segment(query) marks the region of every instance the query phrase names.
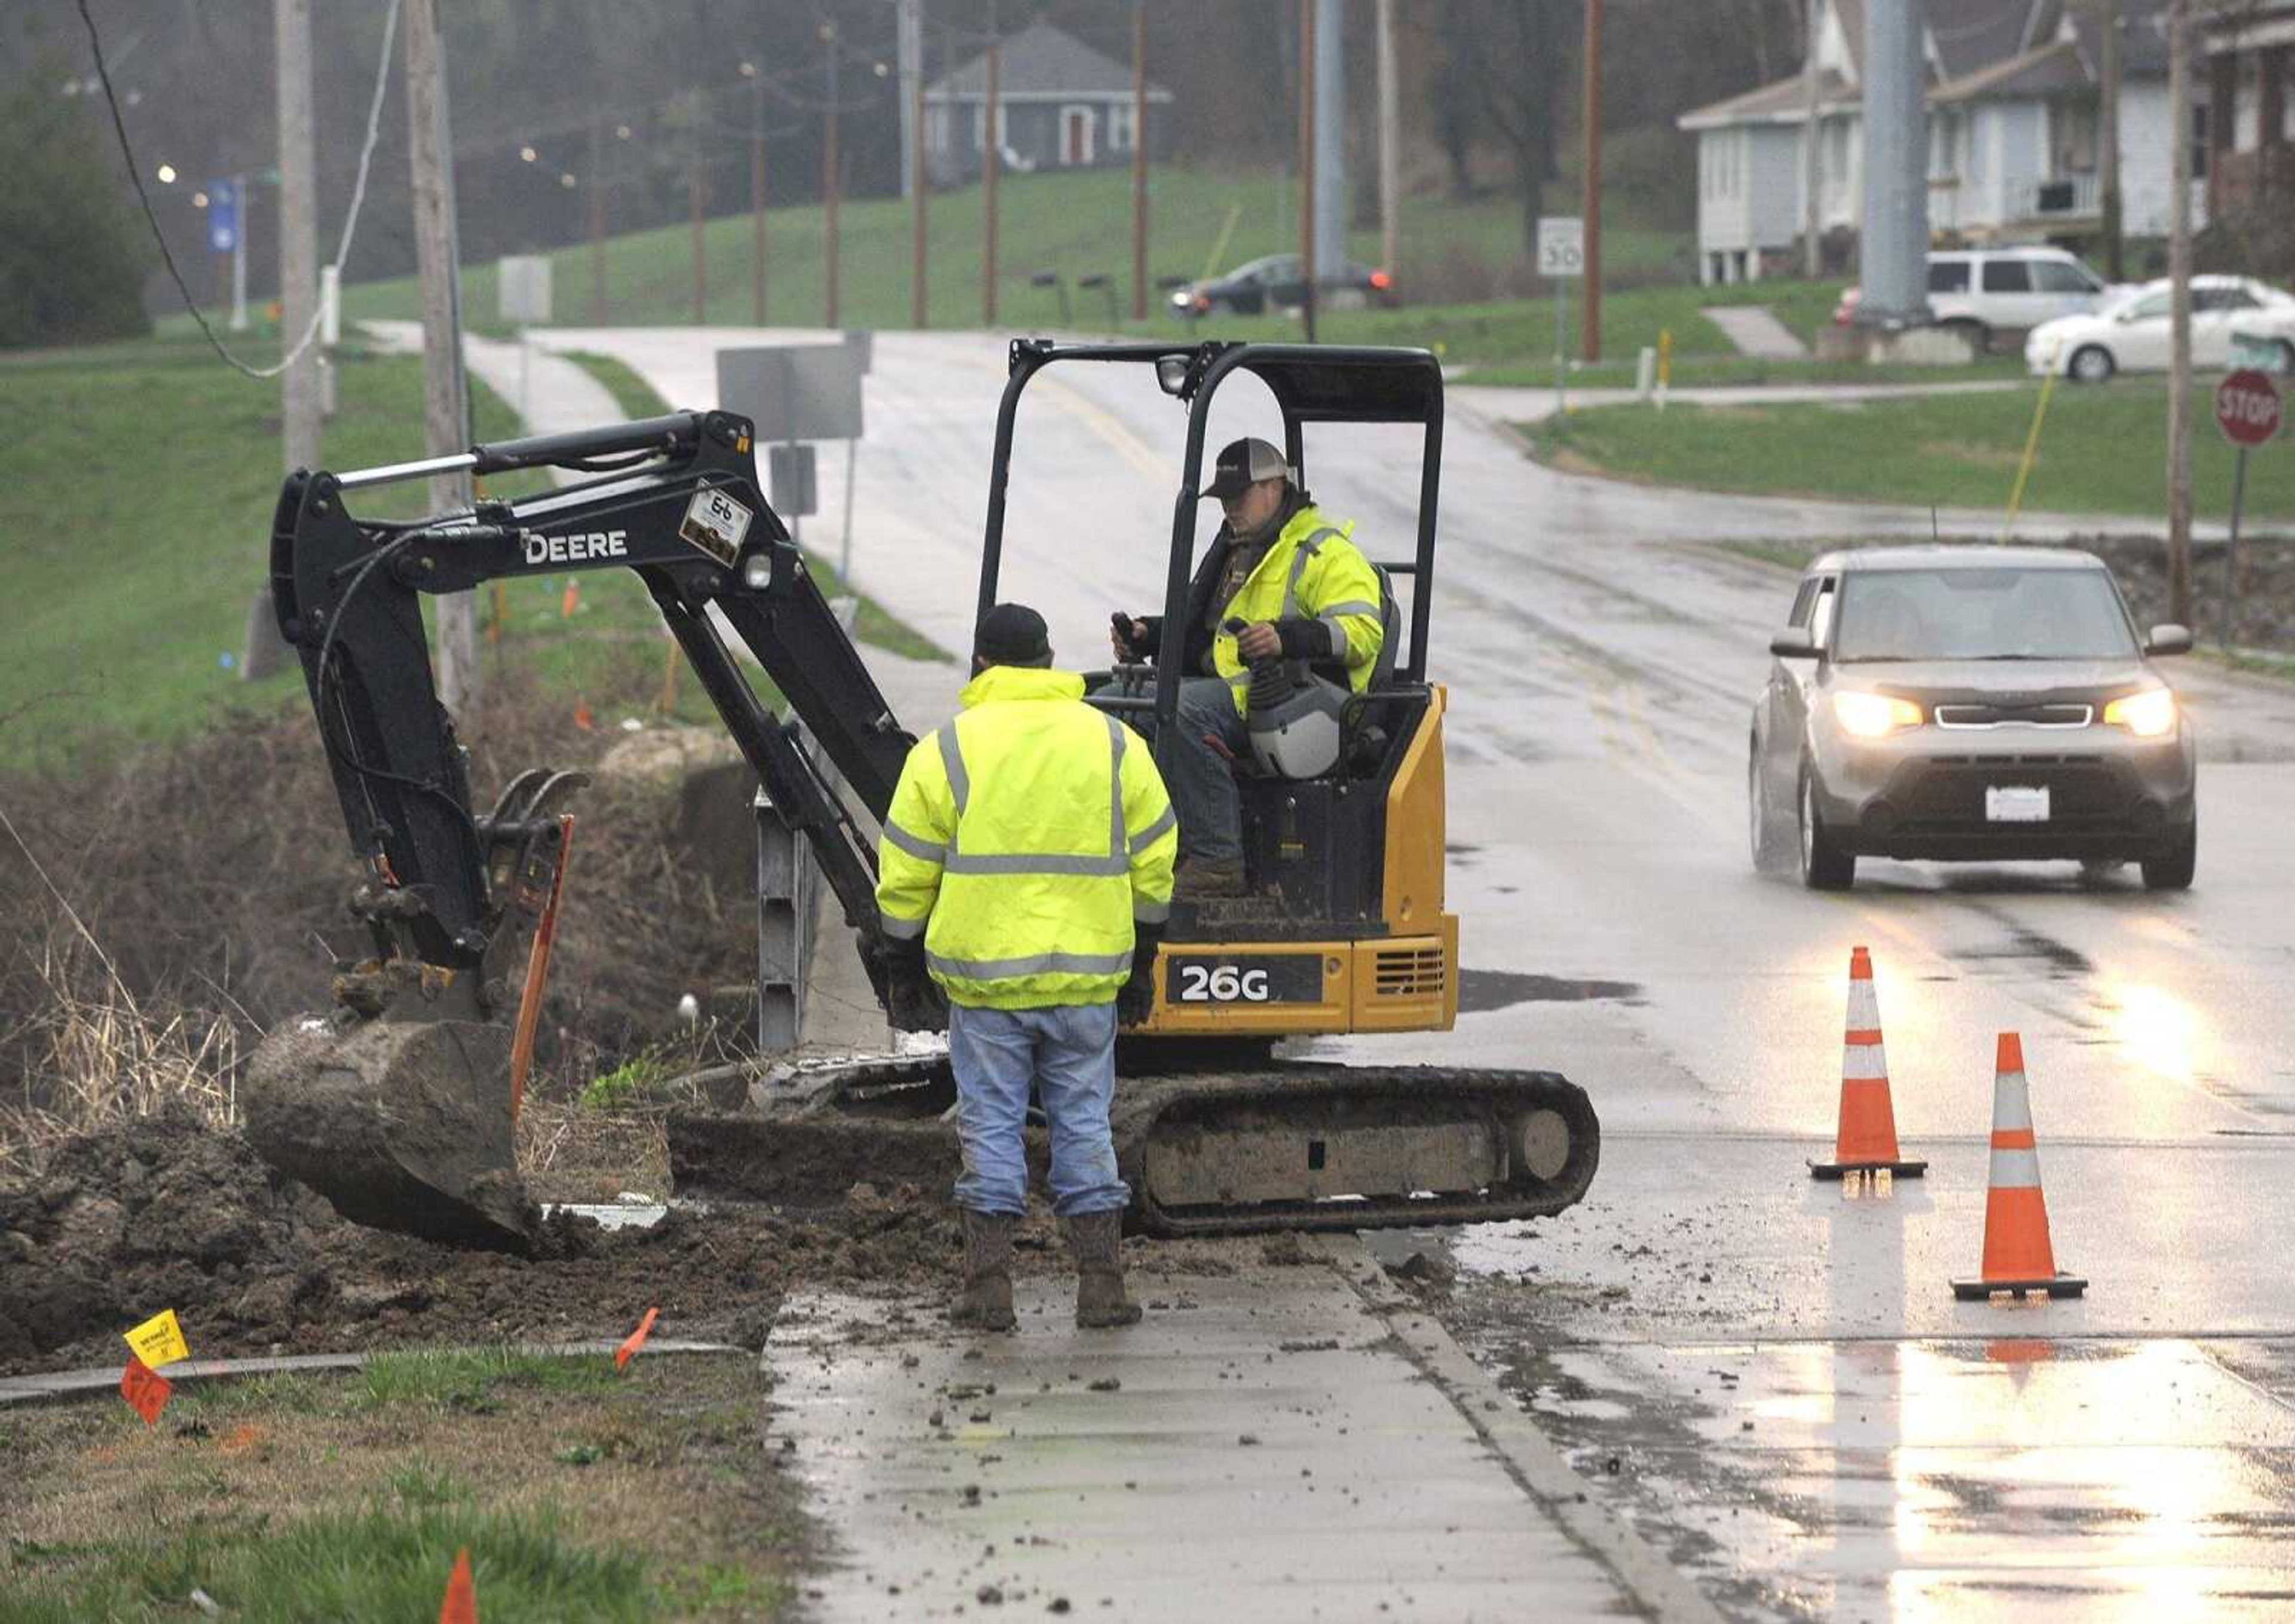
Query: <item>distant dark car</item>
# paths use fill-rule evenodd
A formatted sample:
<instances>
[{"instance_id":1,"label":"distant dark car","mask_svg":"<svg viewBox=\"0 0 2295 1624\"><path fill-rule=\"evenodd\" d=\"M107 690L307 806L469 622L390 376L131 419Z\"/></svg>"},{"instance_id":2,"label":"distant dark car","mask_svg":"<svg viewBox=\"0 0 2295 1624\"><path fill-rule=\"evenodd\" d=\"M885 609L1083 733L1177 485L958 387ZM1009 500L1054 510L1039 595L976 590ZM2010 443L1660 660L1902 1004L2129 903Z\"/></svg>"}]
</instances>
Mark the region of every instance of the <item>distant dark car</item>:
<instances>
[{"instance_id":1,"label":"distant dark car","mask_svg":"<svg viewBox=\"0 0 2295 1624\"><path fill-rule=\"evenodd\" d=\"M1811 888L1846 889L1860 855L1948 861L2070 859L2098 866L2136 861L2148 889L2180 889L2192 884L2196 853L2195 734L2152 657L2189 650L2189 631L2163 624L2140 636L2110 571L2093 555L2064 549L1922 546L1826 553L1806 569L1785 628L1771 638L1772 673L1752 715L1748 788L1752 857L1765 872L1798 872Z\"/></svg>"},{"instance_id":2,"label":"distant dark car","mask_svg":"<svg viewBox=\"0 0 2295 1624\"><path fill-rule=\"evenodd\" d=\"M1214 314L1250 315L1300 308L1305 293L1301 258L1295 255L1275 255L1249 262L1221 277L1183 285L1170 294L1172 313L1188 322ZM1319 308L1359 307L1370 305L1391 306L1400 304L1399 291L1390 273L1349 262L1335 273L1323 273L1317 277Z\"/></svg>"}]
</instances>

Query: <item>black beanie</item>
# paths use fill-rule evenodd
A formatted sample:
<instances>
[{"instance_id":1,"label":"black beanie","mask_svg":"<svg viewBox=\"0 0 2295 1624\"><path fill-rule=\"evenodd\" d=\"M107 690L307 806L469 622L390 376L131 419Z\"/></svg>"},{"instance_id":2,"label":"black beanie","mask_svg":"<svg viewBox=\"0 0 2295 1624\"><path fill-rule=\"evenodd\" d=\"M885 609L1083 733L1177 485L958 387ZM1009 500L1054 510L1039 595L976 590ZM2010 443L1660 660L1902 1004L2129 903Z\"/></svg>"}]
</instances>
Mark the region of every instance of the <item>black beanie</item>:
<instances>
[{"instance_id":1,"label":"black beanie","mask_svg":"<svg viewBox=\"0 0 2295 1624\"><path fill-rule=\"evenodd\" d=\"M974 651L976 657L991 665L1025 666L1049 666L1051 657L1046 621L1035 610L1019 603L1008 603L997 605L982 619L976 631Z\"/></svg>"}]
</instances>

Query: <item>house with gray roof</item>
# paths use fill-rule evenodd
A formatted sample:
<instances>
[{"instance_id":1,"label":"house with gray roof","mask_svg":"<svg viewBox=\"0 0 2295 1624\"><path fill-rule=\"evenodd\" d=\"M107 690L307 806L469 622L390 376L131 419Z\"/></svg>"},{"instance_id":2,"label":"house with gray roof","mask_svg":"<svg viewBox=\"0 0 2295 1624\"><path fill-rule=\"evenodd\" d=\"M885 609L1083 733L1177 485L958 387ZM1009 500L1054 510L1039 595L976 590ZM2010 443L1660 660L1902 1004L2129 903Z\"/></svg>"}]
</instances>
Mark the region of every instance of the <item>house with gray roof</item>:
<instances>
[{"instance_id":1,"label":"house with gray roof","mask_svg":"<svg viewBox=\"0 0 2295 1624\"><path fill-rule=\"evenodd\" d=\"M997 65L998 147L1006 173L1129 165L1143 133L1137 128L1132 68L1056 27L1040 21L1000 42ZM987 53L983 53L927 86L924 95L927 171L935 184L960 184L978 177L989 143ZM1169 146L1170 91L1150 81L1146 87L1148 157L1158 159Z\"/></svg>"},{"instance_id":2,"label":"house with gray roof","mask_svg":"<svg viewBox=\"0 0 2295 1624\"><path fill-rule=\"evenodd\" d=\"M2063 0L1926 0L1923 42L1928 76L1929 228L1942 242L2079 242L2102 227L2097 164L2103 22L2092 8ZM1699 258L1701 280L1711 283L1797 271L1803 224L1804 143L1816 142L1820 229L1828 234L1860 228L1863 205L1861 78L1866 0L1817 0L1815 119L1810 118L1809 79L1801 73L1682 115L1677 126L1699 136ZM2119 0L2122 76L2119 123L2124 231L2132 237L2165 234L2171 195L2164 20L2168 0ZM2190 134L2204 171L2204 104ZM2205 220L2204 181L2194 183L2195 220Z\"/></svg>"}]
</instances>

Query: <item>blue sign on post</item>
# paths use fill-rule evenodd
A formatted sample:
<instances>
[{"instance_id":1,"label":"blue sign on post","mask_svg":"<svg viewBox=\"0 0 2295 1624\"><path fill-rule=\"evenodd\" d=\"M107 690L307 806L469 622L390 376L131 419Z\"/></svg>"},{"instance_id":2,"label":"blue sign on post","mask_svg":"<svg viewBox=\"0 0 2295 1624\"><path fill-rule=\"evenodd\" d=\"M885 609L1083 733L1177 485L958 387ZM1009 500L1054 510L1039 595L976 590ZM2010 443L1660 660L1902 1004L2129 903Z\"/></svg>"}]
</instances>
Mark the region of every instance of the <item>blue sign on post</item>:
<instances>
[{"instance_id":1,"label":"blue sign on post","mask_svg":"<svg viewBox=\"0 0 2295 1624\"><path fill-rule=\"evenodd\" d=\"M236 188L232 181L223 180L211 183L208 187L208 233L211 250L219 253L233 251L237 244L239 227L239 211Z\"/></svg>"}]
</instances>

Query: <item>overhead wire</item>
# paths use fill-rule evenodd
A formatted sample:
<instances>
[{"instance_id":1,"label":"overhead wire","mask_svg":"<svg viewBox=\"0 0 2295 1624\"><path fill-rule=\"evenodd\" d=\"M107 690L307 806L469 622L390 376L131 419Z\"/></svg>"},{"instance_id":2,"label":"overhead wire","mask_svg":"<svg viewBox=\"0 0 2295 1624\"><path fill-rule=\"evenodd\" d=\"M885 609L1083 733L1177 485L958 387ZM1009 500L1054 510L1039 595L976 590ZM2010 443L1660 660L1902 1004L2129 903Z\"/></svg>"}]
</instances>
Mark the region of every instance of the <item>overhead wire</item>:
<instances>
[{"instance_id":1,"label":"overhead wire","mask_svg":"<svg viewBox=\"0 0 2295 1624\"><path fill-rule=\"evenodd\" d=\"M218 338L190 291L167 241L143 183L102 51L101 37L86 0L75 0L85 27L112 124L140 204L172 279L184 305L221 360L252 379L265 380L281 376L298 361L316 339L323 317L323 308L314 308L306 330L292 347L274 366L257 368L234 356ZM354 188L333 264L339 270L347 260L367 185L388 78L401 0L390 0Z\"/></svg>"}]
</instances>

